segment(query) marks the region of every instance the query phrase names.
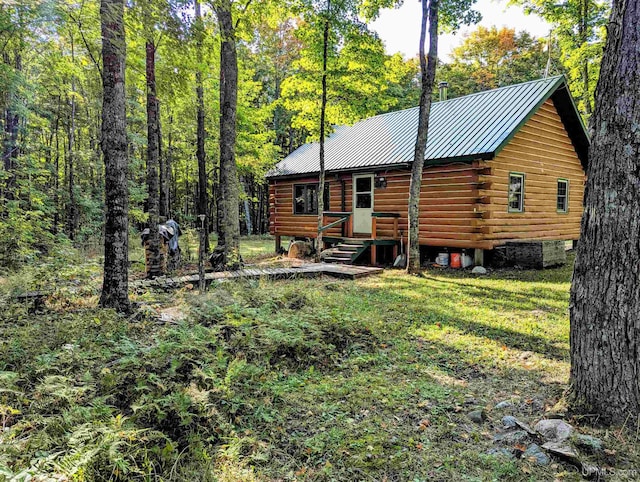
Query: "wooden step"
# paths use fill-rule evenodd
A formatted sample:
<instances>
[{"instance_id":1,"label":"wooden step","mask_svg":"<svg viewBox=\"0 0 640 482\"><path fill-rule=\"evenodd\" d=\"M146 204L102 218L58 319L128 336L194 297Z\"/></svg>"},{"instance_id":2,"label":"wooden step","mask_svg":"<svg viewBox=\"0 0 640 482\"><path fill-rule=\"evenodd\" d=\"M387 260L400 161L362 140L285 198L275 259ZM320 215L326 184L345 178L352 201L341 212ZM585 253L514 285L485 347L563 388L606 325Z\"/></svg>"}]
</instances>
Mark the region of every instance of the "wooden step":
<instances>
[{"instance_id":1,"label":"wooden step","mask_svg":"<svg viewBox=\"0 0 640 482\"><path fill-rule=\"evenodd\" d=\"M332 250L332 255L333 257L346 258L351 259L352 257L355 253L355 251L334 250L333 252Z\"/></svg>"},{"instance_id":2,"label":"wooden step","mask_svg":"<svg viewBox=\"0 0 640 482\"><path fill-rule=\"evenodd\" d=\"M353 245L360 246L364 245L366 241L369 241L367 239L347 238L342 238L341 244Z\"/></svg>"},{"instance_id":3,"label":"wooden step","mask_svg":"<svg viewBox=\"0 0 640 482\"><path fill-rule=\"evenodd\" d=\"M347 264L351 264L352 262L351 257L345 258L333 256L329 256L324 259L324 261L328 263Z\"/></svg>"},{"instance_id":4,"label":"wooden step","mask_svg":"<svg viewBox=\"0 0 640 482\"><path fill-rule=\"evenodd\" d=\"M362 246L354 245L337 244L336 248L341 251L347 251L353 253L357 252L358 250L362 248Z\"/></svg>"}]
</instances>

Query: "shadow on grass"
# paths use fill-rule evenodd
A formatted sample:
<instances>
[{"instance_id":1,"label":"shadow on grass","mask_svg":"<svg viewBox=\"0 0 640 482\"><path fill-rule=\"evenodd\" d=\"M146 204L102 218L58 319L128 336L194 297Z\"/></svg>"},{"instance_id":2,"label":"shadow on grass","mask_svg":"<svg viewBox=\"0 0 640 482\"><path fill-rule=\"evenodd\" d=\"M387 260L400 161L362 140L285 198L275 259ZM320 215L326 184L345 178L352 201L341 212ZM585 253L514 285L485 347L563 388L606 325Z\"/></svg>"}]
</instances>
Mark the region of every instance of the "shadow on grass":
<instances>
[{"instance_id":1,"label":"shadow on grass","mask_svg":"<svg viewBox=\"0 0 640 482\"><path fill-rule=\"evenodd\" d=\"M568 302L568 294L564 294L558 289L535 287L526 292L519 292L465 281L467 278L437 277L422 275L414 281L403 281L399 283L394 281L394 287L400 290L407 289L412 289L416 287L417 280L423 279L430 282L446 285L453 289L458 288L461 294L470 298L476 298L482 301L483 305L495 309L502 309L524 311L558 309L555 305L563 304ZM455 296L456 292L448 292L451 297ZM489 278L483 278L482 282L492 280Z\"/></svg>"},{"instance_id":2,"label":"shadow on grass","mask_svg":"<svg viewBox=\"0 0 640 482\"><path fill-rule=\"evenodd\" d=\"M530 269L502 268L490 269L489 275L481 279L493 280L531 282L549 284L562 284L571 282L575 258L575 253L571 252L567 254L567 261L565 265L561 266L542 269ZM428 268L422 273L439 275L461 279L478 279L476 275L471 274L471 270L459 270L435 268Z\"/></svg>"},{"instance_id":3,"label":"shadow on grass","mask_svg":"<svg viewBox=\"0 0 640 482\"><path fill-rule=\"evenodd\" d=\"M453 316L450 312L440 311L443 326L451 326L471 335L496 341L510 348L525 351L532 351L544 356L561 362L568 361L569 357L569 353L568 349L559 347L543 337L527 334L514 330L485 323L474 321L460 317Z\"/></svg>"},{"instance_id":4,"label":"shadow on grass","mask_svg":"<svg viewBox=\"0 0 640 482\"><path fill-rule=\"evenodd\" d=\"M489 339L516 350L535 352L545 357L563 362L568 360L569 356L568 348L558 346L557 342L567 341L565 336L560 333L561 329L555 325L549 326L556 319L542 320L529 320L526 327L533 333L522 331L516 318L527 315L521 312L539 310L558 314L562 308L558 307L568 301L566 294L549 292L543 294L536 292L517 293L510 290L439 278L425 276L420 278L407 278L393 281L393 291L381 288L369 288L374 297L385 299L393 298L406 306L417 304L418 309L411 310L412 318L419 323L414 317L424 314L424 323L427 327L436 322L452 327L464 333L481 338ZM415 303L421 291L425 292L425 303ZM454 288L460 287L464 292L464 297L457 298ZM442 287L422 285L422 280L432 283L439 283ZM515 317L515 321L505 318L505 314ZM512 324L513 328L503 325ZM500 320L493 320L494 316Z\"/></svg>"}]
</instances>

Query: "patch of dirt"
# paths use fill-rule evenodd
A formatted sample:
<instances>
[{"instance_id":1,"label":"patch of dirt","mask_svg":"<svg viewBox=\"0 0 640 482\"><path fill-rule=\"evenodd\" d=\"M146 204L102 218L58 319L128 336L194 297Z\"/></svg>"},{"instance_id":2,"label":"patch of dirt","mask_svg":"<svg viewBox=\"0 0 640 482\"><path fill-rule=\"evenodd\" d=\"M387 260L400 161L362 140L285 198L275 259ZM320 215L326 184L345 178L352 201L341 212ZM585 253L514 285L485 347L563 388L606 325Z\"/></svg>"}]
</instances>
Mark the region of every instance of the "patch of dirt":
<instances>
[{"instance_id":1,"label":"patch of dirt","mask_svg":"<svg viewBox=\"0 0 640 482\"><path fill-rule=\"evenodd\" d=\"M158 313L160 321L166 323L178 323L185 320L187 316L178 305L165 308L161 309Z\"/></svg>"}]
</instances>

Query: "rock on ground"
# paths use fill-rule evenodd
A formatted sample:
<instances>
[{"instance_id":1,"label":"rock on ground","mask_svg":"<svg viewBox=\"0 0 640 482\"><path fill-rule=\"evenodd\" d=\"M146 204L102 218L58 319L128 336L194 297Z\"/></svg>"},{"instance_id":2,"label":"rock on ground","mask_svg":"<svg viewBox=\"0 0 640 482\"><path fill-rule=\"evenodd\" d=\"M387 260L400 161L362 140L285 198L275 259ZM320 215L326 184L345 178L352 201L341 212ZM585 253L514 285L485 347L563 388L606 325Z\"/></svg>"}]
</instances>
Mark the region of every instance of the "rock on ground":
<instances>
[{"instance_id":1,"label":"rock on ground","mask_svg":"<svg viewBox=\"0 0 640 482\"><path fill-rule=\"evenodd\" d=\"M493 439L494 443L499 443L505 445L511 445L521 444L529 440L529 435L526 431L522 430L517 430L515 431L510 431L496 434Z\"/></svg>"},{"instance_id":2,"label":"rock on ground","mask_svg":"<svg viewBox=\"0 0 640 482\"><path fill-rule=\"evenodd\" d=\"M547 465L550 463L550 459L548 455L544 452L542 450L537 444L531 444L526 450L523 454L523 458L524 457L528 459L532 459L537 465Z\"/></svg>"},{"instance_id":3,"label":"rock on ground","mask_svg":"<svg viewBox=\"0 0 640 482\"><path fill-rule=\"evenodd\" d=\"M518 425L517 420L514 416L508 416L502 417L502 422L504 427L507 428L514 428Z\"/></svg>"},{"instance_id":4,"label":"rock on ground","mask_svg":"<svg viewBox=\"0 0 640 482\"><path fill-rule=\"evenodd\" d=\"M572 434L574 430L572 426L562 420L556 419L543 419L536 424L534 428L547 442L561 442L567 440Z\"/></svg>"},{"instance_id":5,"label":"rock on ground","mask_svg":"<svg viewBox=\"0 0 640 482\"><path fill-rule=\"evenodd\" d=\"M481 424L485 421L486 417L484 410L475 410L468 413L468 418L475 423Z\"/></svg>"},{"instance_id":6,"label":"rock on ground","mask_svg":"<svg viewBox=\"0 0 640 482\"><path fill-rule=\"evenodd\" d=\"M577 434L574 440L574 444L579 448L584 450L586 452L594 454L602 451L604 447L603 442L599 439L589 435Z\"/></svg>"},{"instance_id":7,"label":"rock on ground","mask_svg":"<svg viewBox=\"0 0 640 482\"><path fill-rule=\"evenodd\" d=\"M548 442L544 444L543 443L542 448L546 450L551 454L561 458L577 466L582 466L577 453L574 448L567 444L563 442Z\"/></svg>"}]
</instances>

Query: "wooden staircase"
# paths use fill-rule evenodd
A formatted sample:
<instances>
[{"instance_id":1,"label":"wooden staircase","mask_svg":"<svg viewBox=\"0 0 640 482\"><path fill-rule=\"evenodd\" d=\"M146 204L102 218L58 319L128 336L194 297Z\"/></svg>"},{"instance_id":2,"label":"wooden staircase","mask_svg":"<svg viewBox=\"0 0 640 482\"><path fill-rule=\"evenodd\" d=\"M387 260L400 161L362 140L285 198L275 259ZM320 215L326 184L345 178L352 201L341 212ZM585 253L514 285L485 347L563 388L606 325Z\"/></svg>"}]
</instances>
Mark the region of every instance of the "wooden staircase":
<instances>
[{"instance_id":1,"label":"wooden staircase","mask_svg":"<svg viewBox=\"0 0 640 482\"><path fill-rule=\"evenodd\" d=\"M365 241L367 240L350 239L346 239L332 248L333 251L330 256L328 256L323 260L328 263L334 263L350 265L352 264L366 251L370 244Z\"/></svg>"}]
</instances>

